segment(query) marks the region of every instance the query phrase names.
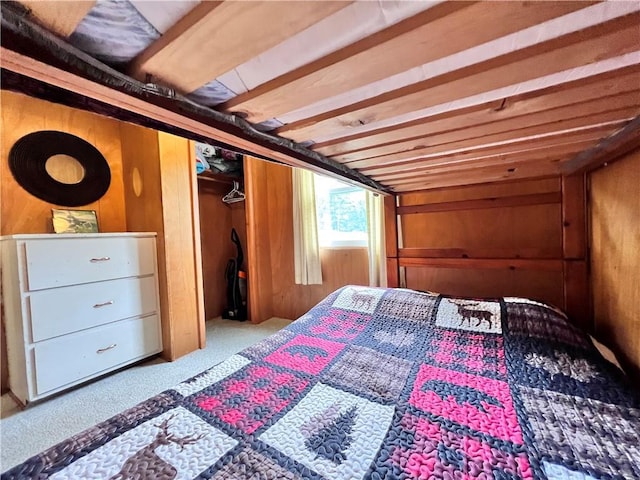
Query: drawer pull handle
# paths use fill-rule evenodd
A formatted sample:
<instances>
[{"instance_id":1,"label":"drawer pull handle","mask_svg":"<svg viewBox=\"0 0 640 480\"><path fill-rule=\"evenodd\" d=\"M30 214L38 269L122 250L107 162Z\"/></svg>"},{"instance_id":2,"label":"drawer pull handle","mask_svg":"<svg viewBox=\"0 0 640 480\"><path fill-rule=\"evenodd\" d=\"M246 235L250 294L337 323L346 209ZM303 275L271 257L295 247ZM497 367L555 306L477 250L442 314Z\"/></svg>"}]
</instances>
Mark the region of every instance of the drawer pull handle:
<instances>
[{"instance_id":1,"label":"drawer pull handle","mask_svg":"<svg viewBox=\"0 0 640 480\"><path fill-rule=\"evenodd\" d=\"M93 308L98 308L110 305L112 305L114 302L115 301L111 300L103 303L98 303L94 305L93 304Z\"/></svg>"},{"instance_id":2,"label":"drawer pull handle","mask_svg":"<svg viewBox=\"0 0 640 480\"><path fill-rule=\"evenodd\" d=\"M106 257L92 258L91 257L90 262L93 263L108 261L110 260L110 257L108 256L104 256Z\"/></svg>"},{"instance_id":3,"label":"drawer pull handle","mask_svg":"<svg viewBox=\"0 0 640 480\"><path fill-rule=\"evenodd\" d=\"M116 344L112 344L106 347L102 348L101 348L96 351L97 354L100 354L112 349L116 347L118 345Z\"/></svg>"}]
</instances>

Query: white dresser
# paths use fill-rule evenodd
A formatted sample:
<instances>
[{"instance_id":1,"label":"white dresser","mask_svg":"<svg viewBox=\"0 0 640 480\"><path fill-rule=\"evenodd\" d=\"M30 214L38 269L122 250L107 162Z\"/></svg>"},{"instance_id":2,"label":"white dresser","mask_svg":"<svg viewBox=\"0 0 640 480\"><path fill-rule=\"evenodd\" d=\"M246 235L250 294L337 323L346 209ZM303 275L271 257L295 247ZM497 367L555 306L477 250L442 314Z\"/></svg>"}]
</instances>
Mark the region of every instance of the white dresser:
<instances>
[{"instance_id":1,"label":"white dresser","mask_svg":"<svg viewBox=\"0 0 640 480\"><path fill-rule=\"evenodd\" d=\"M162 347L159 309L155 233L116 233L110 234L65 234L19 235L0 237L2 269L2 296L6 332L10 390L24 404L41 399L72 386L161 351Z\"/></svg>"}]
</instances>

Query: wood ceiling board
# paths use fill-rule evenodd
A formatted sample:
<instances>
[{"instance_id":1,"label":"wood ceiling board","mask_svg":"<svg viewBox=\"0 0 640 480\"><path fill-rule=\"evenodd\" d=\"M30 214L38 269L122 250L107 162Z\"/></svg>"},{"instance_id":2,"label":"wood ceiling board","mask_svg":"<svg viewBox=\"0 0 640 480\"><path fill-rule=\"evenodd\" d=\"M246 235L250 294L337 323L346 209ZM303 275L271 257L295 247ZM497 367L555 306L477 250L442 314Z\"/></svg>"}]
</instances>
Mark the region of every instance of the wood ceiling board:
<instances>
[{"instance_id":1,"label":"wood ceiling board","mask_svg":"<svg viewBox=\"0 0 640 480\"><path fill-rule=\"evenodd\" d=\"M560 131L587 126L631 119L640 114L640 91L635 94L619 98L609 97L591 102L583 107L565 107L561 109L524 116L517 119L508 119L491 123L424 137L331 157L335 160L345 163L397 153L418 150L422 148L450 143L458 141L475 139L479 142L486 143L495 142Z\"/></svg>"},{"instance_id":2,"label":"wood ceiling board","mask_svg":"<svg viewBox=\"0 0 640 480\"><path fill-rule=\"evenodd\" d=\"M428 173L417 175L410 179L397 180L385 182L385 185L391 186L394 189L400 188L406 185L410 185L422 182L429 182L436 178L441 178L448 174L454 174L462 177L475 176L481 178L496 173L502 174L506 178L510 178L516 173L524 174L525 178L531 176L531 170L535 171L535 176L539 176L541 173L545 175L549 174L558 175L561 173L558 159L551 160L547 159L543 161L533 162L521 162L517 161L501 164L496 164L485 166L438 170Z\"/></svg>"},{"instance_id":3,"label":"wood ceiling board","mask_svg":"<svg viewBox=\"0 0 640 480\"><path fill-rule=\"evenodd\" d=\"M627 68L591 77L504 99L442 113L403 124L358 134L353 136L313 145L312 149L324 155L329 156L356 151L371 147L431 134L516 118L521 119L525 116L552 111L556 112L561 108L577 108L587 114L591 108L598 110L591 102L596 101L602 102L604 98L628 95L636 98L640 106L640 65L635 65L631 68Z\"/></svg>"},{"instance_id":4,"label":"wood ceiling board","mask_svg":"<svg viewBox=\"0 0 640 480\"><path fill-rule=\"evenodd\" d=\"M34 18L42 25L59 36L66 37L70 36L89 11L93 8L95 1L71 1L63 0L59 1L49 0L45 1L41 0L21 0L20 3L29 9Z\"/></svg>"},{"instance_id":5,"label":"wood ceiling board","mask_svg":"<svg viewBox=\"0 0 640 480\"><path fill-rule=\"evenodd\" d=\"M496 167L487 169L453 172L430 176L423 181L417 181L414 183L395 186L391 183L386 185L397 193L402 192L410 192L425 189L467 185L482 183L486 183L520 179L532 179L552 176L556 176L560 174L557 164L552 165L547 164L540 166L531 166L518 168L515 172L507 172L506 169Z\"/></svg>"},{"instance_id":6,"label":"wood ceiling board","mask_svg":"<svg viewBox=\"0 0 640 480\"><path fill-rule=\"evenodd\" d=\"M233 99L222 105L222 110L246 113L248 121L261 122L298 109L321 100L332 97L419 66L588 6L596 2L550 2L535 4L528 2L502 2L490 4L479 2L443 2L406 20L298 69L281 76Z\"/></svg>"},{"instance_id":7,"label":"wood ceiling board","mask_svg":"<svg viewBox=\"0 0 640 480\"><path fill-rule=\"evenodd\" d=\"M632 52L638 49L640 13L634 13L538 44L391 91L366 100L283 126L276 130L278 134L297 141L307 140L330 135L340 131L348 133L349 128L375 122L516 84Z\"/></svg>"},{"instance_id":8,"label":"wood ceiling board","mask_svg":"<svg viewBox=\"0 0 640 480\"><path fill-rule=\"evenodd\" d=\"M544 136L537 136L521 138L499 142L483 142L476 139L465 140L412 151L388 155L345 163L351 168L356 168L364 171L367 167L416 163L427 158L449 154L463 153L464 151L487 149L504 146L506 152L510 149L517 150L524 146L545 146L572 142L594 138L604 138L623 126L624 122L584 128L573 132L559 132Z\"/></svg>"},{"instance_id":9,"label":"wood ceiling board","mask_svg":"<svg viewBox=\"0 0 640 480\"><path fill-rule=\"evenodd\" d=\"M573 149L573 152L562 155L549 155L529 156L523 157L519 155L510 156L506 155L497 156L490 159L478 160L469 162L450 164L446 163L417 171L402 173L398 173L394 175L379 176L373 175L370 177L381 183L392 183L397 184L405 182L409 182L414 179L434 174L465 169L483 168L487 167L498 166L517 167L523 165L534 163L542 163L553 162L560 163L575 156L580 150Z\"/></svg>"},{"instance_id":10,"label":"wood ceiling board","mask_svg":"<svg viewBox=\"0 0 640 480\"><path fill-rule=\"evenodd\" d=\"M185 93L189 93L292 36L351 3L347 1L316 2L308 1L274 2L207 1L201 3L187 14L133 61L130 70L130 75L143 81L148 73L158 81Z\"/></svg>"},{"instance_id":11,"label":"wood ceiling board","mask_svg":"<svg viewBox=\"0 0 640 480\"><path fill-rule=\"evenodd\" d=\"M561 177L557 176L543 179L523 181L519 180L509 182L509 181L484 185L466 186L462 186L455 189L433 189L427 192L417 192L404 194L398 197L398 203L403 206L418 205L453 201L474 200L489 198L509 197L514 195L557 192L562 192Z\"/></svg>"},{"instance_id":12,"label":"wood ceiling board","mask_svg":"<svg viewBox=\"0 0 640 480\"><path fill-rule=\"evenodd\" d=\"M510 156L535 157L540 155L545 156L562 156L571 152L580 152L596 144L601 138L600 132L586 136L582 135L577 139L569 138L565 140L560 139L545 143L535 142L516 146L510 145L494 148L489 148L426 158L413 162L408 165L375 166L361 169L364 173L370 176L402 175L416 173L429 169L433 166L479 161L487 159L504 158Z\"/></svg>"}]
</instances>

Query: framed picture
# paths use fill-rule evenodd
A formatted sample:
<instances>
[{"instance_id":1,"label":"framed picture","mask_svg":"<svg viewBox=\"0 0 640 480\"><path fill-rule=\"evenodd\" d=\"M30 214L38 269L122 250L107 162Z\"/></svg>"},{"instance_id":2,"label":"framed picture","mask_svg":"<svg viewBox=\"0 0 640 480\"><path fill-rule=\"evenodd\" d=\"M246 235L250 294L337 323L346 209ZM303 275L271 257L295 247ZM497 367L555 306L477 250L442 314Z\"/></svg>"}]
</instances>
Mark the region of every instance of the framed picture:
<instances>
[{"instance_id":1,"label":"framed picture","mask_svg":"<svg viewBox=\"0 0 640 480\"><path fill-rule=\"evenodd\" d=\"M68 210L52 209L52 213L53 225L55 233L98 233L98 225L96 212L92 210Z\"/></svg>"}]
</instances>

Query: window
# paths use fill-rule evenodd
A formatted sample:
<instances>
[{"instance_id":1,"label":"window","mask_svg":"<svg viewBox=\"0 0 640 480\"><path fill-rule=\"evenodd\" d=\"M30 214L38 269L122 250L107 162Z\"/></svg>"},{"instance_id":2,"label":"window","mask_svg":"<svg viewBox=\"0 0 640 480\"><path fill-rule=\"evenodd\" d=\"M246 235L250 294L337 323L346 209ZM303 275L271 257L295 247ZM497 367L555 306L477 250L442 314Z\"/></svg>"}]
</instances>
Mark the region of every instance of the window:
<instances>
[{"instance_id":1,"label":"window","mask_svg":"<svg viewBox=\"0 0 640 480\"><path fill-rule=\"evenodd\" d=\"M315 175L316 212L317 216L319 243L320 247L359 246L367 247L367 224L365 190L328 177Z\"/></svg>"}]
</instances>

